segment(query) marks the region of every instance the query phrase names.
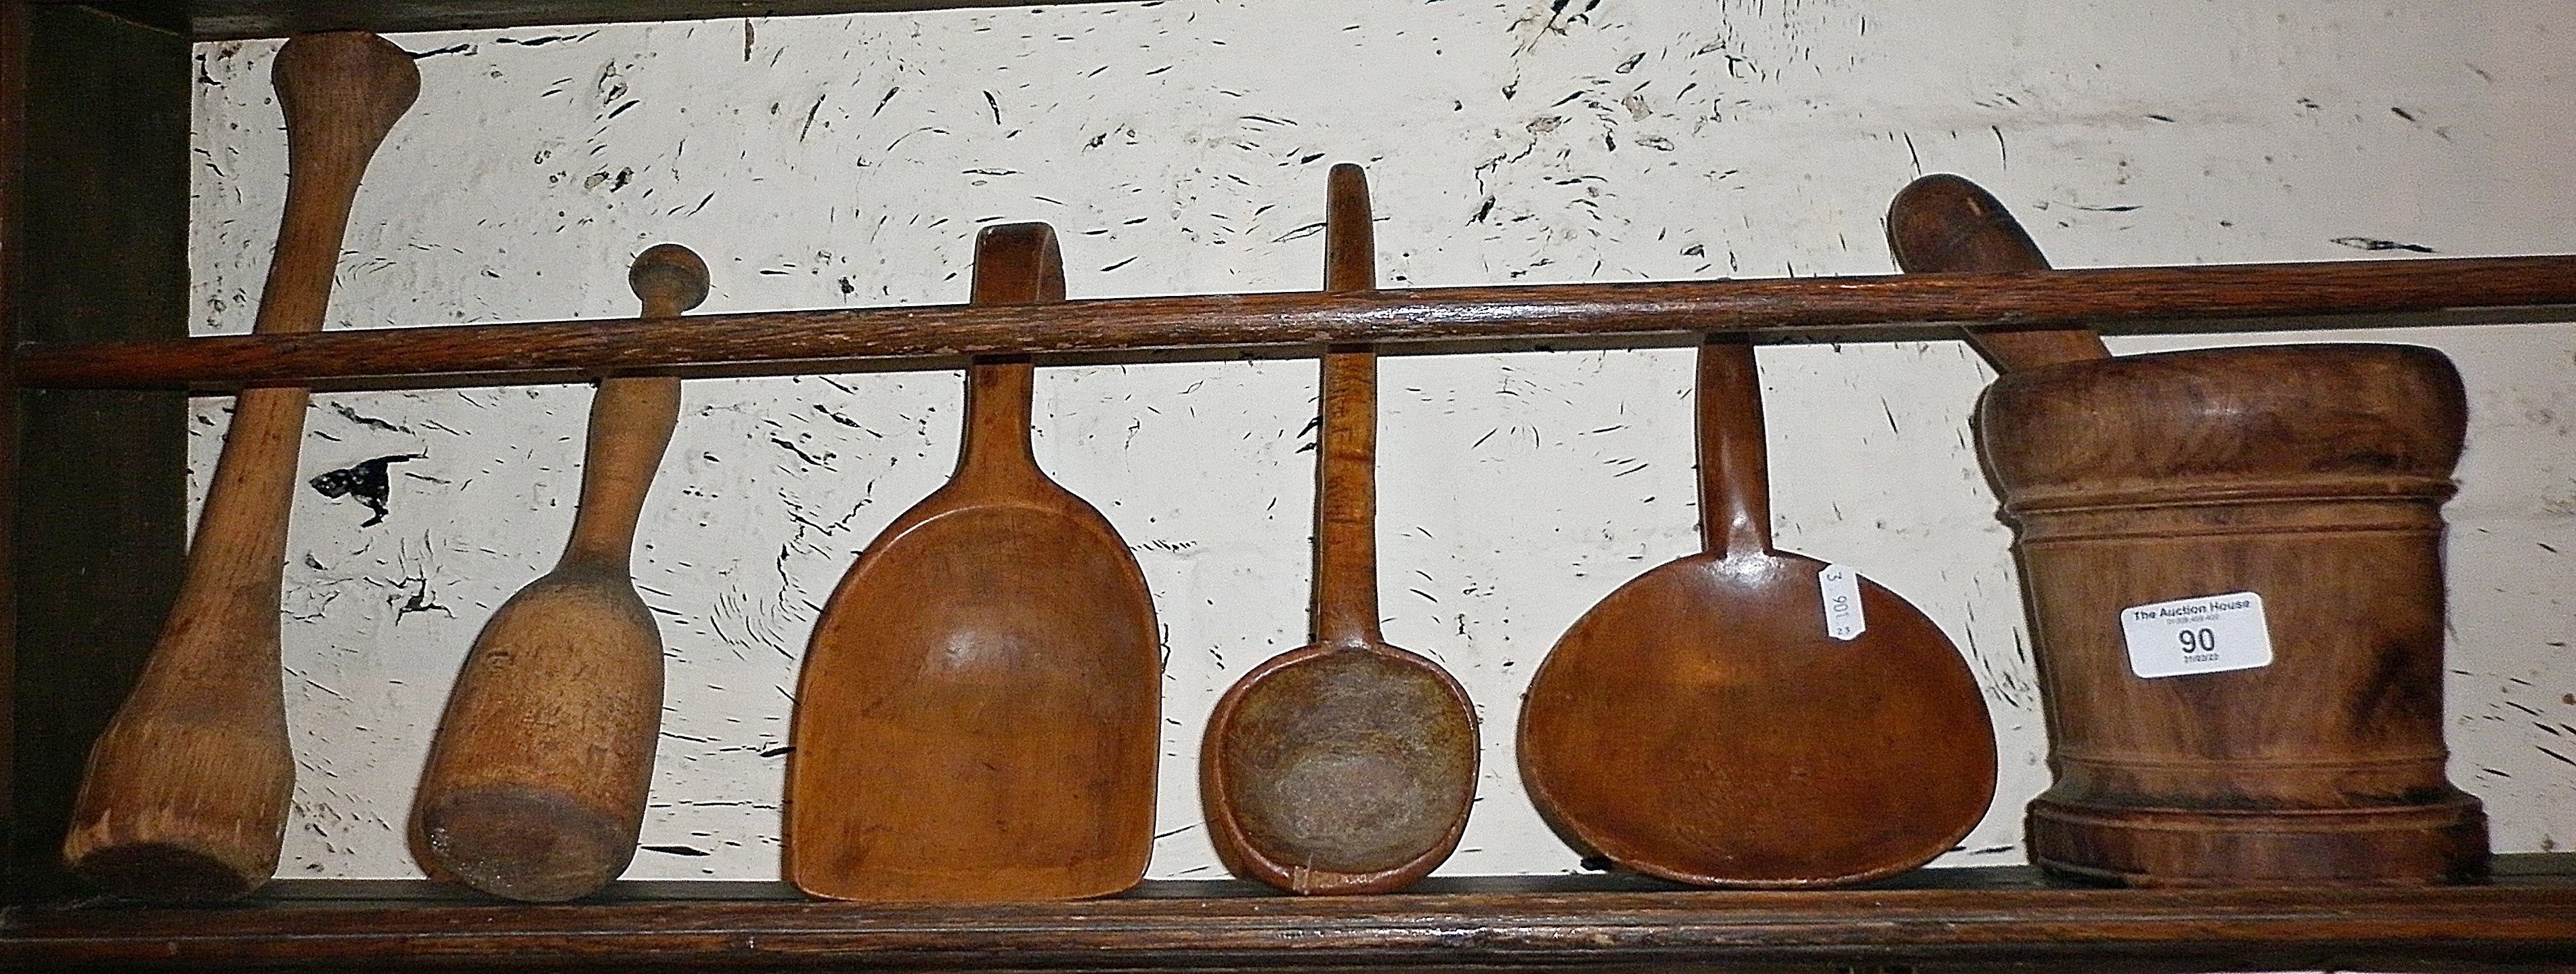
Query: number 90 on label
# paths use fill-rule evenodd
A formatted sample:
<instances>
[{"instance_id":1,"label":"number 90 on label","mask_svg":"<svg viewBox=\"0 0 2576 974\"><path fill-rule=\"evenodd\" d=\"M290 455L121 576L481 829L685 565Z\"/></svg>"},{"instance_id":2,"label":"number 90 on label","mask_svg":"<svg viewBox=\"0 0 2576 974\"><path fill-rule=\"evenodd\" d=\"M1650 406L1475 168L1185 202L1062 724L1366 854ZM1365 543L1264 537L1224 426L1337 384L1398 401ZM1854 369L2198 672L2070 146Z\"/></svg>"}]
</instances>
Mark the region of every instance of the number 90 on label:
<instances>
[{"instance_id":1,"label":"number 90 on label","mask_svg":"<svg viewBox=\"0 0 2576 974\"><path fill-rule=\"evenodd\" d=\"M2248 591L2196 597L2132 606L2120 611L2120 622L2133 675L2151 679L2259 668L2272 662L2272 648L2261 595Z\"/></svg>"}]
</instances>

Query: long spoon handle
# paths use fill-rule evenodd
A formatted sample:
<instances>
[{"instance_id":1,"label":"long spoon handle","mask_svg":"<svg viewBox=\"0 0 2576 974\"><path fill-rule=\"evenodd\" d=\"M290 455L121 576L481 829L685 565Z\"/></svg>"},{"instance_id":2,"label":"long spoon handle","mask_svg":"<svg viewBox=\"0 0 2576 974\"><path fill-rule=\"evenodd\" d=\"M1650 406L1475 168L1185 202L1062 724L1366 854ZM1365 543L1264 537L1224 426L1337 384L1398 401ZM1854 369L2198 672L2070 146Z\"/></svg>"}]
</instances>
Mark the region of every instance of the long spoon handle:
<instances>
[{"instance_id":1,"label":"long spoon handle","mask_svg":"<svg viewBox=\"0 0 2576 974\"><path fill-rule=\"evenodd\" d=\"M1024 355L972 360L967 369L965 436L955 477L960 485L1021 483L1039 477L1031 448L1032 364ZM974 304L1035 304L1064 301L1065 283L1059 246L1051 225L1033 222L987 227L977 237L971 299Z\"/></svg>"},{"instance_id":2,"label":"long spoon handle","mask_svg":"<svg viewBox=\"0 0 2576 974\"><path fill-rule=\"evenodd\" d=\"M1370 346L1335 346L1324 353L1320 373L1320 426L1317 472L1313 593L1310 624L1316 644L1361 647L1381 643L1377 598L1374 470L1377 400L1377 357ZM1374 244L1371 207L1364 169L1354 163L1334 165L1328 175L1324 291L1337 293L1374 289Z\"/></svg>"},{"instance_id":3,"label":"long spoon handle","mask_svg":"<svg viewBox=\"0 0 2576 974\"><path fill-rule=\"evenodd\" d=\"M221 899L242 895L274 873L293 789L293 763L284 717L278 650L280 582L307 390L263 387L242 392L195 533L177 600L135 689L92 748L63 853L83 878L113 892L158 899ZM315 331L321 326L352 200L373 151L417 96L419 78L408 54L378 36L355 32L300 36L281 47L272 70L289 142L288 188L280 232L254 328L263 335Z\"/></svg>"},{"instance_id":4,"label":"long spoon handle","mask_svg":"<svg viewBox=\"0 0 2576 974\"><path fill-rule=\"evenodd\" d=\"M1886 226L1890 247L1901 269L1909 273L1974 272L2046 270L2051 266L2025 230L2001 203L1974 182L1949 173L1923 176L1899 192L1890 205ZM2058 363L2108 358L2110 354L2099 335L2088 327L2052 327L2031 329L1979 328L1967 330L1970 343L1999 371L2008 372Z\"/></svg>"},{"instance_id":5,"label":"long spoon handle","mask_svg":"<svg viewBox=\"0 0 2576 974\"><path fill-rule=\"evenodd\" d=\"M563 564L590 563L623 575L630 566L632 544L646 496L676 427L680 404L680 380L670 376L611 377L601 381L591 406L580 502ZM709 289L707 268L699 257L683 245L664 243L645 250L630 267L629 283L641 302L643 318L674 318L703 301Z\"/></svg>"},{"instance_id":6,"label":"long spoon handle","mask_svg":"<svg viewBox=\"0 0 2576 974\"><path fill-rule=\"evenodd\" d=\"M1713 334L1700 346L1695 399L1703 547L1730 557L1760 556L1771 552L1766 436L1755 352L1748 339L1740 335Z\"/></svg>"}]
</instances>

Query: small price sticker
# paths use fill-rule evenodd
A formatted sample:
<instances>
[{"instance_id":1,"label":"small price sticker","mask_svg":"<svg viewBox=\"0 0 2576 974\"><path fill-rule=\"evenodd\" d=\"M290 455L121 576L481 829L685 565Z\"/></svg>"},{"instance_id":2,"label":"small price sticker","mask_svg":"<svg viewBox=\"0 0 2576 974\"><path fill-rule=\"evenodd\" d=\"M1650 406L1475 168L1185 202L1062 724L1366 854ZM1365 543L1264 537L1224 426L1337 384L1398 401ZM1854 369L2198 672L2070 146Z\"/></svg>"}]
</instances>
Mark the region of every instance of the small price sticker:
<instances>
[{"instance_id":1,"label":"small price sticker","mask_svg":"<svg viewBox=\"0 0 2576 974\"><path fill-rule=\"evenodd\" d=\"M1866 625L1858 584L1858 573L1846 566L1828 565L1819 574L1826 633L1833 639L1843 641L1854 639L1865 631Z\"/></svg>"},{"instance_id":2,"label":"small price sticker","mask_svg":"<svg viewBox=\"0 0 2576 974\"><path fill-rule=\"evenodd\" d=\"M2248 591L2206 596L2136 606L2121 610L2121 625L2133 674L2142 678L2158 678L2266 667L2274 658L2261 595Z\"/></svg>"}]
</instances>

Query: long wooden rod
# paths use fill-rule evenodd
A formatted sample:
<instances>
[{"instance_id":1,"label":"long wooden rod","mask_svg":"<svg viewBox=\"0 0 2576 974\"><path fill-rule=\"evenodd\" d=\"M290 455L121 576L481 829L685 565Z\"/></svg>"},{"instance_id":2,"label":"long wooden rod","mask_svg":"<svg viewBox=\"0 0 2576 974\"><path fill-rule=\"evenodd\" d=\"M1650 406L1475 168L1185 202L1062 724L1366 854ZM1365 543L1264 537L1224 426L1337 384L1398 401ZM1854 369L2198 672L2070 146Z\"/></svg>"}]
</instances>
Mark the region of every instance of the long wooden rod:
<instances>
[{"instance_id":1,"label":"long wooden rod","mask_svg":"<svg viewBox=\"0 0 2576 974\"><path fill-rule=\"evenodd\" d=\"M1035 306L934 305L710 315L659 321L631 319L398 328L21 348L18 379L23 386L218 390L279 383L344 388L426 387L572 381L617 374L770 375L956 365L971 355L1152 354L1205 358L1318 353L1326 345L1364 343L1399 353L1482 343L1545 344L1552 340L1667 345L1697 333L1742 331L1784 336L1868 329L1878 339L1954 337L1956 325L2075 323L2105 325L2294 316L2343 316L2576 305L2576 255L1806 278L1445 288L1326 294L1299 292L1090 300Z\"/></svg>"}]
</instances>

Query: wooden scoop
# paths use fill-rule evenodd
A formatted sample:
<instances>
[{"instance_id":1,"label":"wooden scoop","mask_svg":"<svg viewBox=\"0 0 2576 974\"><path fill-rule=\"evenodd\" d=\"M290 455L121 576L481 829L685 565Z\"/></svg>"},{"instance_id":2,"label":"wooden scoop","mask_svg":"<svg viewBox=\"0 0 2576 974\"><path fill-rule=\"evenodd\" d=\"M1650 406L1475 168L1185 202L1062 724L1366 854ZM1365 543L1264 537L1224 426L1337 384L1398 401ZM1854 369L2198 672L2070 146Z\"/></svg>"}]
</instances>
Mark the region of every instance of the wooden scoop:
<instances>
[{"instance_id":1,"label":"wooden scoop","mask_svg":"<svg viewBox=\"0 0 2576 974\"><path fill-rule=\"evenodd\" d=\"M1070 899L1119 893L1141 879L1151 847L1159 737L1160 654L1150 597L1128 548L1097 510L1049 480L1034 463L1029 436L1033 366L1024 358L992 358L969 365L963 450L953 480L889 524L846 574L818 618L799 680L786 785L785 873L809 895L869 901L972 901ZM987 227L978 238L974 285L976 303L1039 303L1063 300L1064 282L1055 235L1044 223Z\"/></svg>"},{"instance_id":2,"label":"wooden scoop","mask_svg":"<svg viewBox=\"0 0 2576 974\"><path fill-rule=\"evenodd\" d=\"M275 872L293 788L293 760L285 726L279 654L279 597L287 527L308 392L300 388L257 388L242 391L199 520L176 603L134 689L92 748L64 846L64 857L84 880L110 892L151 899L208 900L237 897L261 885ZM418 75L408 54L376 35L351 32L299 36L281 47L272 70L290 144L288 185L280 231L254 328L260 334L307 332L320 328L353 197L369 158L418 93Z\"/></svg>"},{"instance_id":3,"label":"wooden scoop","mask_svg":"<svg viewBox=\"0 0 2576 974\"><path fill-rule=\"evenodd\" d=\"M1913 868L1949 848L1981 819L1993 795L1996 761L1991 726L1977 685L1961 657L1933 623L1893 593L1853 574L1863 632L1847 640L1830 637L1823 562L1771 549L1764 434L1753 350L1739 336L1714 336L1701 348L1697 396L1704 553L1669 562L1620 587L1575 623L1536 671L1522 709L1518 749L1523 780L1534 803L1569 840L1631 869L1674 880L1711 886L1786 887L1860 882Z\"/></svg>"},{"instance_id":4,"label":"wooden scoop","mask_svg":"<svg viewBox=\"0 0 2576 974\"><path fill-rule=\"evenodd\" d=\"M681 381L668 376L605 378L592 402L579 510L559 564L506 601L478 634L452 690L412 807L429 862L423 868L493 895L551 903L587 895L622 873L632 858L645 809L660 723L663 680L662 637L630 578L631 545L645 498L677 423ZM708 272L697 254L673 243L645 250L629 271L646 318L673 317L703 301L708 291Z\"/></svg>"},{"instance_id":5,"label":"wooden scoop","mask_svg":"<svg viewBox=\"0 0 2576 974\"><path fill-rule=\"evenodd\" d=\"M1429 873L1455 849L1468 817L1479 762L1475 717L1465 691L1435 663L1384 642L1378 624L1374 539L1375 353L1365 347L1328 350L1322 362L1311 645L1277 656L1243 676L1215 706L1201 754L1201 787L1210 838L1230 870L1296 893L1375 893L1400 889ZM1326 291L1343 292L1373 288L1373 238L1364 172L1347 162L1330 170L1326 238Z\"/></svg>"},{"instance_id":6,"label":"wooden scoop","mask_svg":"<svg viewBox=\"0 0 2576 974\"><path fill-rule=\"evenodd\" d=\"M1950 173L1922 176L1899 192L1890 205L1886 226L1889 245L1901 269L1909 273L2041 271L2051 267L2027 233L2003 205L1974 182ZM1969 328L1968 340L1997 371L2009 372L2066 362L2109 358L2110 354L2097 332L2085 327Z\"/></svg>"}]
</instances>

